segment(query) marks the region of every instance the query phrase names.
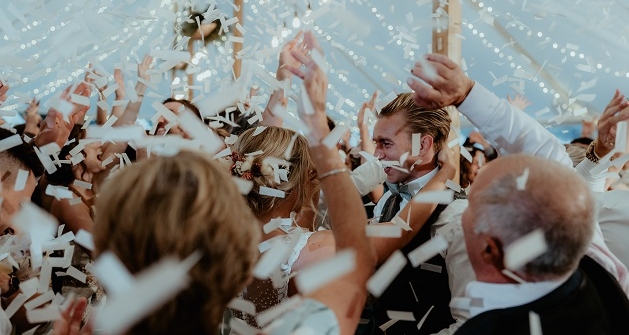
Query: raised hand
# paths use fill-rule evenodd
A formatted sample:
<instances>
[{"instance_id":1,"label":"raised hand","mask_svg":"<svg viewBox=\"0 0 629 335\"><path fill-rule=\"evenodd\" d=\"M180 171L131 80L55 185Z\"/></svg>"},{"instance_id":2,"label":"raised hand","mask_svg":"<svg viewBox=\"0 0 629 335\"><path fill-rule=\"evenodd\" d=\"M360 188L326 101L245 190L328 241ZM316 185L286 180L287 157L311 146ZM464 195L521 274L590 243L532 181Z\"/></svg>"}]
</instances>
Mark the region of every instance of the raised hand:
<instances>
[{"instance_id":1,"label":"raised hand","mask_svg":"<svg viewBox=\"0 0 629 335\"><path fill-rule=\"evenodd\" d=\"M368 101L363 102L363 103L357 114L357 121L359 126L366 125L367 125L367 123L364 119L366 109L368 108L372 111L374 110L375 102L377 99L379 92L375 91L372 95L370 100Z\"/></svg>"},{"instance_id":2,"label":"raised hand","mask_svg":"<svg viewBox=\"0 0 629 335\"><path fill-rule=\"evenodd\" d=\"M327 76L312 58L308 57L299 50L292 50L291 54L299 63L305 65L305 72L295 66L289 67L290 72L302 79L315 113L311 115L304 114L300 115L306 124L310 127L311 133L311 140L319 142L322 139L329 133L329 129L327 125L326 106L326 99L328 84ZM303 37L308 49L318 52L322 54L322 50L312 31L307 31Z\"/></svg>"},{"instance_id":3,"label":"raised hand","mask_svg":"<svg viewBox=\"0 0 629 335\"><path fill-rule=\"evenodd\" d=\"M523 96L516 94L516 95L512 100L509 94L507 97L507 99L511 105L523 111L526 110L524 109L533 103Z\"/></svg>"},{"instance_id":4,"label":"raised hand","mask_svg":"<svg viewBox=\"0 0 629 335\"><path fill-rule=\"evenodd\" d=\"M629 120L629 102L623 94L617 89L610 102L605 109L598 122L598 134L595 145L595 152L598 157L602 157L609 153L615 146L616 124L621 121Z\"/></svg>"},{"instance_id":5,"label":"raised hand","mask_svg":"<svg viewBox=\"0 0 629 335\"><path fill-rule=\"evenodd\" d=\"M278 69L276 75L276 79L281 80L291 78L291 73L289 68L298 68L304 62L300 62L292 53L294 51L300 55L305 57L310 49L309 45L306 43L305 38L300 41L303 34L300 30L293 39L289 41L283 46L281 51L279 55L279 62Z\"/></svg>"},{"instance_id":6,"label":"raised hand","mask_svg":"<svg viewBox=\"0 0 629 335\"><path fill-rule=\"evenodd\" d=\"M27 107L25 119L26 121L25 132L36 135L39 133L39 128L42 118L39 113L39 102L34 97Z\"/></svg>"},{"instance_id":7,"label":"raised hand","mask_svg":"<svg viewBox=\"0 0 629 335\"><path fill-rule=\"evenodd\" d=\"M52 108L48 112L40 128L40 132L34 141L37 146L42 146L49 143L55 142L62 149L74 125L83 120L90 107L73 103L74 108L68 117L68 123L64 119L62 113ZM86 82L81 82L74 91L74 94L90 97L91 89L90 83ZM71 103L71 96L70 92L72 85L63 91L60 98Z\"/></svg>"},{"instance_id":8,"label":"raised hand","mask_svg":"<svg viewBox=\"0 0 629 335\"><path fill-rule=\"evenodd\" d=\"M148 82L150 81L150 77L149 70L153 61L153 57L147 54L145 54L142 62L138 66L138 78ZM136 92L139 96L143 96L147 87L145 84L138 80L136 87Z\"/></svg>"},{"instance_id":9,"label":"raised hand","mask_svg":"<svg viewBox=\"0 0 629 335\"><path fill-rule=\"evenodd\" d=\"M474 81L465 75L461 68L453 61L446 56L437 54L430 54L425 56L425 60L418 61L410 72L416 77L424 81L424 83L412 78L407 79L407 83L414 91L413 98L417 106L428 109L435 109L445 107L450 105L457 106L461 104L474 86Z\"/></svg>"},{"instance_id":10,"label":"raised hand","mask_svg":"<svg viewBox=\"0 0 629 335\"><path fill-rule=\"evenodd\" d=\"M56 321L54 325L52 335L88 335L93 333L91 323L88 322L86 326L81 330L81 326L82 318L87 306L87 300L84 298L79 298L71 303L67 309L61 313L61 318Z\"/></svg>"}]
</instances>

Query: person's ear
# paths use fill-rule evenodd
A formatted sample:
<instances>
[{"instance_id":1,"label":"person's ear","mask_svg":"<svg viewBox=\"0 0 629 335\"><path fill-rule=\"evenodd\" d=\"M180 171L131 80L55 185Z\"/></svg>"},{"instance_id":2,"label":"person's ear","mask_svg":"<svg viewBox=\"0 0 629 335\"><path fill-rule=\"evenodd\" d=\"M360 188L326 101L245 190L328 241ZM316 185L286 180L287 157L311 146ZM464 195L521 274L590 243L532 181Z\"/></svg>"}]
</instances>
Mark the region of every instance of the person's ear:
<instances>
[{"instance_id":1,"label":"person's ear","mask_svg":"<svg viewBox=\"0 0 629 335\"><path fill-rule=\"evenodd\" d=\"M486 247L481 252L481 256L484 262L493 266L497 269L500 270L504 269L504 254L502 244L499 240L494 237L486 236L485 241Z\"/></svg>"},{"instance_id":2,"label":"person's ear","mask_svg":"<svg viewBox=\"0 0 629 335\"><path fill-rule=\"evenodd\" d=\"M425 135L421 137L420 156L423 152L424 154L428 149L432 147L434 142L434 138L432 136L428 135Z\"/></svg>"}]
</instances>

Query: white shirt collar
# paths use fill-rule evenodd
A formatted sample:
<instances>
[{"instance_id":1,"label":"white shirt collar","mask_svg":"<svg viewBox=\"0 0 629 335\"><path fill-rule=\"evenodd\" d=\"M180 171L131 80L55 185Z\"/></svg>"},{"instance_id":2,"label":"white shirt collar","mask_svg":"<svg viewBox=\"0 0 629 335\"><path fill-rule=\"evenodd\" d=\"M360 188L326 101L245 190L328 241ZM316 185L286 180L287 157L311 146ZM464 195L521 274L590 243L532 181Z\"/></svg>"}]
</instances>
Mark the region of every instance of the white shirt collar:
<instances>
[{"instance_id":1,"label":"white shirt collar","mask_svg":"<svg viewBox=\"0 0 629 335\"><path fill-rule=\"evenodd\" d=\"M466 291L466 297L478 303L471 304L469 310L471 318L486 311L519 306L532 302L548 294L560 286L571 277L567 277L556 281L530 282L519 284L501 284L473 281L467 284Z\"/></svg>"},{"instance_id":2,"label":"white shirt collar","mask_svg":"<svg viewBox=\"0 0 629 335\"><path fill-rule=\"evenodd\" d=\"M421 188L422 188L438 173L439 169L437 166L435 169L424 175L407 183L409 192L413 195L413 196L417 194Z\"/></svg>"}]
</instances>

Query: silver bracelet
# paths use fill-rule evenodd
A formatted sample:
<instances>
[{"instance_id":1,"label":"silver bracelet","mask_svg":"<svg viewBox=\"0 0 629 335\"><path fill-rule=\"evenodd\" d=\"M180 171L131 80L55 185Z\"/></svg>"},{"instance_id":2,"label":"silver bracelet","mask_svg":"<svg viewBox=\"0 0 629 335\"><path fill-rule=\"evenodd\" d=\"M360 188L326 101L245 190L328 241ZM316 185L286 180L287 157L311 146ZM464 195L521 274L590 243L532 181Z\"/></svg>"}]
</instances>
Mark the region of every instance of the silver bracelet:
<instances>
[{"instance_id":1,"label":"silver bracelet","mask_svg":"<svg viewBox=\"0 0 629 335\"><path fill-rule=\"evenodd\" d=\"M337 174L346 172L350 171L346 168L341 168L337 169L334 169L325 173L322 174L317 177L320 180L322 180L327 177Z\"/></svg>"}]
</instances>

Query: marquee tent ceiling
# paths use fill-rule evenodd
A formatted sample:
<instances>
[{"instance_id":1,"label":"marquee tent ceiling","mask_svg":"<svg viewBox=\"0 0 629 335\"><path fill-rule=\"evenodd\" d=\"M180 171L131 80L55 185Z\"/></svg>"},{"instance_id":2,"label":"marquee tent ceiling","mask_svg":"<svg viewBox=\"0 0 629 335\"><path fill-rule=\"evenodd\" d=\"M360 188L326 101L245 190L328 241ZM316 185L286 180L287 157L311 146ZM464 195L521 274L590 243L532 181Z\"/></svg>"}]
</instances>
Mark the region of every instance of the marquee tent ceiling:
<instances>
[{"instance_id":1,"label":"marquee tent ceiling","mask_svg":"<svg viewBox=\"0 0 629 335\"><path fill-rule=\"evenodd\" d=\"M566 125L578 123L580 119L600 114L617 87L629 94L629 25L624 18L629 17L629 2L617 0L459 0L462 10L462 27L461 31L463 66L471 77L500 96L523 94L533 103L526 111L560 136L568 130L572 136L575 130ZM81 76L88 61L103 72L111 73L114 66L125 67L127 79L134 79L133 65L144 53L173 48L181 38L174 28L186 18L185 10L189 4L202 11L216 3L216 10L207 13L206 18L221 18L229 31L224 39L209 43L205 48L200 41L195 46L195 56L187 69L196 77L193 84L196 96L217 91L232 79L231 67L233 36L236 26L231 2L220 0L177 1L173 0L73 0L64 2L48 0L5 0L0 11L0 76L11 84L15 95L0 109L5 116L25 108L24 103L34 96L44 101ZM433 26L443 24L445 12L432 13L433 1L319 0L244 0L244 59L251 59L268 72L275 71L279 47L299 29L311 28L319 35L330 67L329 115L339 122L351 122L357 108L375 90L379 90L382 97L389 93L409 90L404 83L415 59L431 50ZM178 71L178 79L173 78L171 71L163 71L160 83L153 88L154 96L184 95L187 88L184 71ZM261 95L269 93L271 87L257 76L251 84L259 85ZM154 112L147 100L140 115L149 119ZM166 61L158 60L158 68ZM181 50L187 45L179 42Z\"/></svg>"}]
</instances>

